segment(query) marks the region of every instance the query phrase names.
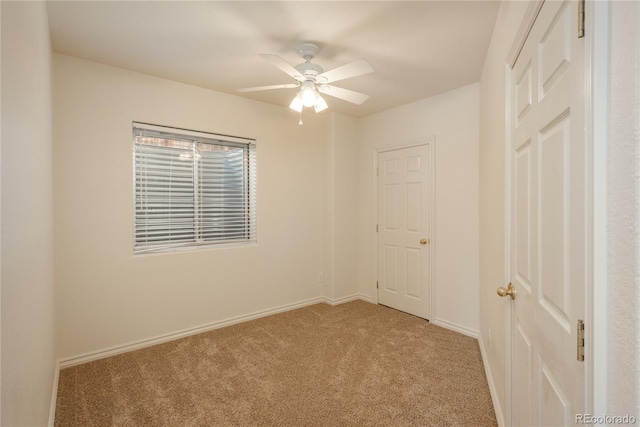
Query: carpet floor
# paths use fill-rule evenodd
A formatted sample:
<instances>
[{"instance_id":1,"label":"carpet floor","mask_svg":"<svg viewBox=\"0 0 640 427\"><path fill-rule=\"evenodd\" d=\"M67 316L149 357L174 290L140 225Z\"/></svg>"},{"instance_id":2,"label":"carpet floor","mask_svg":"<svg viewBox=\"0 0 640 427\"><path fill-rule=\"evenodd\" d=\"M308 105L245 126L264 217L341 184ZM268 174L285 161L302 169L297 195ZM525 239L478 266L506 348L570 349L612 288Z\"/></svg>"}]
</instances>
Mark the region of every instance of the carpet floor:
<instances>
[{"instance_id":1,"label":"carpet floor","mask_svg":"<svg viewBox=\"0 0 640 427\"><path fill-rule=\"evenodd\" d=\"M334 306L319 304L215 330L166 343L64 369L60 373L55 426L323 426L497 426L477 340L433 325L424 320L389 308L360 301Z\"/></svg>"}]
</instances>

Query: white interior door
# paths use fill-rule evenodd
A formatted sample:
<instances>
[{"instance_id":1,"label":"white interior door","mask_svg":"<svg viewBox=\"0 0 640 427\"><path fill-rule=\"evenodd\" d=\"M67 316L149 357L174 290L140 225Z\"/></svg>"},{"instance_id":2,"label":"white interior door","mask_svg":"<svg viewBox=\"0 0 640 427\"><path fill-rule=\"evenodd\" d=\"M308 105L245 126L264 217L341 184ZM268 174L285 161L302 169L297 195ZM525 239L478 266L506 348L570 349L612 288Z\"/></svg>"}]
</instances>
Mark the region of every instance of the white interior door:
<instances>
[{"instance_id":1,"label":"white interior door","mask_svg":"<svg viewBox=\"0 0 640 427\"><path fill-rule=\"evenodd\" d=\"M559 426L576 424L575 415L585 412L585 363L577 359L577 322L584 319L588 260L586 244L588 218L586 199L588 166L584 124L584 40L577 35L578 1L546 1L542 6L532 29L512 70L511 81L512 105L511 180L511 278L515 292L512 309L511 332L512 424L520 426Z\"/></svg>"},{"instance_id":2,"label":"white interior door","mask_svg":"<svg viewBox=\"0 0 640 427\"><path fill-rule=\"evenodd\" d=\"M429 227L431 154L429 144L378 153L378 302L423 318L430 318L429 270L430 232Z\"/></svg>"}]
</instances>

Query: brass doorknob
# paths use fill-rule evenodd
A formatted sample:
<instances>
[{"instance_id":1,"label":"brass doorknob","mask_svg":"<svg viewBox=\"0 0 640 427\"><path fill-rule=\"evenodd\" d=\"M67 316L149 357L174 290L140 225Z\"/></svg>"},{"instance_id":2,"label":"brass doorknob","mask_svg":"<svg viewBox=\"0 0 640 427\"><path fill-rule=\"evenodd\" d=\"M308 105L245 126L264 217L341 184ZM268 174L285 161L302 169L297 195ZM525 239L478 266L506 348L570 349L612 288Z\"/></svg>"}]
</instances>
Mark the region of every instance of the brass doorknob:
<instances>
[{"instance_id":1,"label":"brass doorknob","mask_svg":"<svg viewBox=\"0 0 640 427\"><path fill-rule=\"evenodd\" d=\"M428 242L428 239L421 239L420 242L421 245L425 245L428 244L429 240Z\"/></svg>"},{"instance_id":2,"label":"brass doorknob","mask_svg":"<svg viewBox=\"0 0 640 427\"><path fill-rule=\"evenodd\" d=\"M497 290L497 294L501 297L511 296L511 299L515 299L515 289L511 283L509 283L506 289L503 287L499 287Z\"/></svg>"}]
</instances>

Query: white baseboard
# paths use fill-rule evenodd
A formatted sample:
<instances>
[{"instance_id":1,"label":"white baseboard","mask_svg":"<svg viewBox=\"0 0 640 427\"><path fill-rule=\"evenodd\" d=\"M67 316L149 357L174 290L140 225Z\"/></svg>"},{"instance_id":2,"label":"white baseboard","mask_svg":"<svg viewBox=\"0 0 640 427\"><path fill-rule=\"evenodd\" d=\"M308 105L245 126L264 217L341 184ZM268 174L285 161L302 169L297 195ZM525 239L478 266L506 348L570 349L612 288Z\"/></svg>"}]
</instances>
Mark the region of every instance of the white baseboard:
<instances>
[{"instance_id":1,"label":"white baseboard","mask_svg":"<svg viewBox=\"0 0 640 427\"><path fill-rule=\"evenodd\" d=\"M345 297L334 299L329 298L325 297L325 302L330 305L334 306L353 301L358 300L362 300L367 302L372 303L372 299L365 295L359 293L353 294Z\"/></svg>"},{"instance_id":2,"label":"white baseboard","mask_svg":"<svg viewBox=\"0 0 640 427\"><path fill-rule=\"evenodd\" d=\"M430 320L430 323L444 328L449 329L454 331L477 339L478 337L478 331L475 331L454 323L446 321L439 319Z\"/></svg>"},{"instance_id":3,"label":"white baseboard","mask_svg":"<svg viewBox=\"0 0 640 427\"><path fill-rule=\"evenodd\" d=\"M359 294L354 294L349 296L336 299L324 297L319 297L270 309L255 312L226 319L162 335L100 350L58 360L57 373L61 369L128 352L155 345L216 329L264 317L275 314L300 308L319 303L326 303L333 306L360 299L371 303L371 298L365 295ZM57 374L56 372L56 392L57 390Z\"/></svg>"},{"instance_id":4,"label":"white baseboard","mask_svg":"<svg viewBox=\"0 0 640 427\"><path fill-rule=\"evenodd\" d=\"M263 310L218 321L183 330L133 342L79 355L66 358L59 360L59 368L61 369L128 352L174 340L212 330L264 317L275 314L300 308L319 303L327 303L336 305L326 298L322 297L319 297L295 303L283 305L275 308Z\"/></svg>"},{"instance_id":5,"label":"white baseboard","mask_svg":"<svg viewBox=\"0 0 640 427\"><path fill-rule=\"evenodd\" d=\"M54 376L51 396L49 418L48 423L48 427L54 427L55 415L56 406L57 400L57 394L59 381L60 367L60 363L56 360L55 367Z\"/></svg>"},{"instance_id":6,"label":"white baseboard","mask_svg":"<svg viewBox=\"0 0 640 427\"><path fill-rule=\"evenodd\" d=\"M484 340L480 339L478 340L481 354L485 372L490 392L497 421L499 427L505 427L505 422L504 413L502 407L498 398L494 380L491 371L484 345L483 341Z\"/></svg>"}]
</instances>

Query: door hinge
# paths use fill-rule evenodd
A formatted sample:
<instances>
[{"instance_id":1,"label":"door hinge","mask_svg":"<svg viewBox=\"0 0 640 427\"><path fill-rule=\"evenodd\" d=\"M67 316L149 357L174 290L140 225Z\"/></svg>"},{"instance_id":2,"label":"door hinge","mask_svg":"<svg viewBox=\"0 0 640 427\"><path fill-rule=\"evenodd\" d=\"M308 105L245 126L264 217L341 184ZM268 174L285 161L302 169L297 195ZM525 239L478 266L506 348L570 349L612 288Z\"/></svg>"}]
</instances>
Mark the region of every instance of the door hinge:
<instances>
[{"instance_id":1,"label":"door hinge","mask_svg":"<svg viewBox=\"0 0 640 427\"><path fill-rule=\"evenodd\" d=\"M380 225L376 224L376 232L379 232L379 226Z\"/></svg>"},{"instance_id":2,"label":"door hinge","mask_svg":"<svg viewBox=\"0 0 640 427\"><path fill-rule=\"evenodd\" d=\"M579 0L578 3L578 38L583 38L585 35L585 0Z\"/></svg>"},{"instance_id":3,"label":"door hinge","mask_svg":"<svg viewBox=\"0 0 640 427\"><path fill-rule=\"evenodd\" d=\"M583 362L585 357L585 339L584 335L585 327L583 320L578 320L577 323L577 360Z\"/></svg>"},{"instance_id":4,"label":"door hinge","mask_svg":"<svg viewBox=\"0 0 640 427\"><path fill-rule=\"evenodd\" d=\"M379 167L376 167L376 176L379 176Z\"/></svg>"},{"instance_id":5,"label":"door hinge","mask_svg":"<svg viewBox=\"0 0 640 427\"><path fill-rule=\"evenodd\" d=\"M376 289L379 289L379 283L380 282L376 281Z\"/></svg>"}]
</instances>

